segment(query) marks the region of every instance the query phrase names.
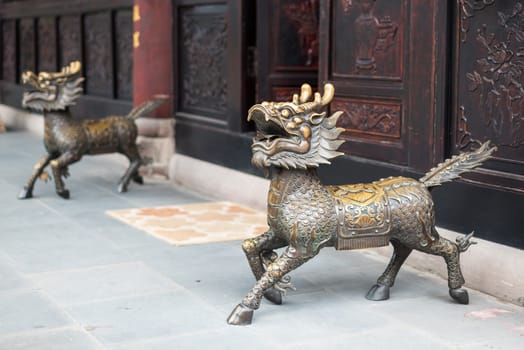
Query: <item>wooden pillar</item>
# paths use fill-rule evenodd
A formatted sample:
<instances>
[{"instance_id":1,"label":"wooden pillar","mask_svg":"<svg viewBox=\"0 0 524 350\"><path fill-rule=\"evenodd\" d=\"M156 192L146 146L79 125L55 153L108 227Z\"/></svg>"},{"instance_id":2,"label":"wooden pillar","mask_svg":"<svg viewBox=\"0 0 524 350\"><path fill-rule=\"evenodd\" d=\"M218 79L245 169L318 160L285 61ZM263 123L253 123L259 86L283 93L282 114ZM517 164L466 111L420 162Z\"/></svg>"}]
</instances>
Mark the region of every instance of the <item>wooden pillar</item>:
<instances>
[{"instance_id":1,"label":"wooden pillar","mask_svg":"<svg viewBox=\"0 0 524 350\"><path fill-rule=\"evenodd\" d=\"M149 115L154 118L171 118L173 114L173 88L172 79L173 75L172 22L172 0L134 0L133 15L134 28L133 39L133 101L135 106L149 99L156 94L165 94L170 96L169 100L158 109Z\"/></svg>"}]
</instances>

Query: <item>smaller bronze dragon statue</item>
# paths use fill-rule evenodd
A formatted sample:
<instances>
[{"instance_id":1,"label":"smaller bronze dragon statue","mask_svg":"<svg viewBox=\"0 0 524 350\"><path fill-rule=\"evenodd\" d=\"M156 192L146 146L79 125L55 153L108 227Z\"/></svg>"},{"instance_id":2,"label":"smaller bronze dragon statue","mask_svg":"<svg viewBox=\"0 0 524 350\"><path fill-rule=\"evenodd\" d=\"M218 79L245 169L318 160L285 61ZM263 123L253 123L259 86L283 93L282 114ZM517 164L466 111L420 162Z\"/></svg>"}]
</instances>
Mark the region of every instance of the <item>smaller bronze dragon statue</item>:
<instances>
[{"instance_id":1,"label":"smaller bronze dragon statue","mask_svg":"<svg viewBox=\"0 0 524 350\"><path fill-rule=\"evenodd\" d=\"M131 179L136 182L142 184L144 179L139 175L138 170L143 161L139 153L136 142L138 132L134 119L145 115L165 102L167 96L161 95L136 107L126 116L111 116L100 119L91 119L83 120L73 119L69 107L74 105L83 92L82 83L85 79L79 76L82 64L78 61L74 61L60 71L51 73L41 71L38 75L30 71L23 72L22 83L32 86L33 90L24 92L22 106L38 112L42 112L44 116L44 144L47 152L35 166L31 176L18 196L19 199L32 198L35 181L44 174L44 168L50 163L55 184L57 194L67 200L71 195L65 187L62 177L68 177L68 165L80 160L85 153L89 155L118 152L126 156L130 160L130 165L118 183L118 192L126 192Z\"/></svg>"},{"instance_id":2,"label":"smaller bronze dragon statue","mask_svg":"<svg viewBox=\"0 0 524 350\"><path fill-rule=\"evenodd\" d=\"M268 197L268 220L269 230L256 238L244 240L242 247L257 282L232 312L227 321L234 325L251 324L254 311L259 308L262 296L276 304L281 304L285 291L293 287L287 274L312 258L324 247L334 247L339 250L385 246L391 242L395 251L387 268L365 296L371 300L384 300L389 298L389 291L401 266L413 249L443 257L447 265L449 295L461 305L469 302L468 291L462 288L465 282L460 269L459 255L471 245L471 234L457 239L456 243L439 236L435 227L434 206L429 189L457 178L463 173L478 166L497 149L487 142L474 151L454 156L435 167L419 180L403 177L391 177L370 183L335 186L326 186L321 183L316 171L319 164L331 164L329 160L343 154L337 150L344 141L338 138L343 128L337 128L336 123L342 112L338 111L328 118L324 109L331 101L334 95L334 87L330 84L324 85L324 94L315 93L313 100L309 102L312 92L310 85L303 84L300 96L294 94L292 102L264 102L255 105L249 110L248 119L255 122L257 133L252 145L252 162L254 166L266 169L273 168ZM279 256L273 250L284 247L283 253Z\"/></svg>"}]
</instances>

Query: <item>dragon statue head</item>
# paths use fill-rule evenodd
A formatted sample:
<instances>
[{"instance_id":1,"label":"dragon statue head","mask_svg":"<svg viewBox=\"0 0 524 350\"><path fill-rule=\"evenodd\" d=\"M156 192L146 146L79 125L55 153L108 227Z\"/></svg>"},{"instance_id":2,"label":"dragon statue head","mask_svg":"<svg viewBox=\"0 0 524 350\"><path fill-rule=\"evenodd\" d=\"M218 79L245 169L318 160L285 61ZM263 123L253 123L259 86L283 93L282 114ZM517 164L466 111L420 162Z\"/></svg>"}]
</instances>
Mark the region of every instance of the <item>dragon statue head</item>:
<instances>
[{"instance_id":1,"label":"dragon statue head","mask_svg":"<svg viewBox=\"0 0 524 350\"><path fill-rule=\"evenodd\" d=\"M32 90L24 92L22 103L22 107L32 109L39 112L44 111L49 111L64 110L69 106L74 105L76 101L83 91L82 84L85 78L76 76L81 70L81 63L78 61L73 61L67 66L63 67L61 71L51 73L45 72L41 72L37 75L31 71L27 71L22 74L22 83L31 86Z\"/></svg>"},{"instance_id":2,"label":"dragon statue head","mask_svg":"<svg viewBox=\"0 0 524 350\"><path fill-rule=\"evenodd\" d=\"M328 118L324 109L331 101L334 95L334 87L330 84L325 84L323 96L316 92L312 101L308 101L312 94L311 85L303 84L301 88L301 95L295 94L291 102L262 102L251 107L248 113L248 121L254 121L256 125L256 134L252 146L252 164L258 168L278 167L288 169L302 169L315 168L322 164L330 164L330 159L344 154L336 151L344 141L337 138L344 129L335 127L337 120L343 112L338 111Z\"/></svg>"}]
</instances>

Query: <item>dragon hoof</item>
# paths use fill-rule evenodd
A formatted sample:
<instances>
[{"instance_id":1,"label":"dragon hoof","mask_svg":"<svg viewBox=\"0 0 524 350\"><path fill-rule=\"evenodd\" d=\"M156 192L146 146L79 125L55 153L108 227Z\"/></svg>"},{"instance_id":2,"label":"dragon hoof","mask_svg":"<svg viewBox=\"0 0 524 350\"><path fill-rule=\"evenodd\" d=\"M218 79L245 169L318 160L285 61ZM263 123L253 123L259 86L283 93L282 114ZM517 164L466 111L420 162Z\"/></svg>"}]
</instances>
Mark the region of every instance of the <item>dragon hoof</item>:
<instances>
[{"instance_id":1,"label":"dragon hoof","mask_svg":"<svg viewBox=\"0 0 524 350\"><path fill-rule=\"evenodd\" d=\"M138 175L134 175L132 178L132 180L136 183L141 185L144 184L144 180L142 176Z\"/></svg>"},{"instance_id":2,"label":"dragon hoof","mask_svg":"<svg viewBox=\"0 0 524 350\"><path fill-rule=\"evenodd\" d=\"M28 199L33 197L32 190L28 190L30 189L24 187L20 192L18 196L18 199Z\"/></svg>"},{"instance_id":3,"label":"dragon hoof","mask_svg":"<svg viewBox=\"0 0 524 350\"><path fill-rule=\"evenodd\" d=\"M283 302L283 293L273 288L270 288L264 292L264 297L269 301L277 305L281 305Z\"/></svg>"},{"instance_id":4,"label":"dragon hoof","mask_svg":"<svg viewBox=\"0 0 524 350\"><path fill-rule=\"evenodd\" d=\"M70 194L69 190L65 189L64 190L58 191L57 190L57 194L61 197L65 199L69 199L70 198Z\"/></svg>"},{"instance_id":5,"label":"dragon hoof","mask_svg":"<svg viewBox=\"0 0 524 350\"><path fill-rule=\"evenodd\" d=\"M378 284L374 284L371 288L366 295L366 299L374 301L380 301L389 299L390 293L390 288L389 286Z\"/></svg>"},{"instance_id":6,"label":"dragon hoof","mask_svg":"<svg viewBox=\"0 0 524 350\"><path fill-rule=\"evenodd\" d=\"M452 298L456 301L461 304L465 304L465 305L469 304L469 296L467 290L461 288L458 288L454 289L449 289L449 293Z\"/></svg>"},{"instance_id":7,"label":"dragon hoof","mask_svg":"<svg viewBox=\"0 0 524 350\"><path fill-rule=\"evenodd\" d=\"M247 307L241 304L238 304L227 319L227 323L231 325L248 325L252 323L252 321L254 310Z\"/></svg>"},{"instance_id":8,"label":"dragon hoof","mask_svg":"<svg viewBox=\"0 0 524 350\"><path fill-rule=\"evenodd\" d=\"M127 185L126 185L122 183L118 185L118 189L117 189L119 193L122 193L127 192L128 188L127 190Z\"/></svg>"}]
</instances>

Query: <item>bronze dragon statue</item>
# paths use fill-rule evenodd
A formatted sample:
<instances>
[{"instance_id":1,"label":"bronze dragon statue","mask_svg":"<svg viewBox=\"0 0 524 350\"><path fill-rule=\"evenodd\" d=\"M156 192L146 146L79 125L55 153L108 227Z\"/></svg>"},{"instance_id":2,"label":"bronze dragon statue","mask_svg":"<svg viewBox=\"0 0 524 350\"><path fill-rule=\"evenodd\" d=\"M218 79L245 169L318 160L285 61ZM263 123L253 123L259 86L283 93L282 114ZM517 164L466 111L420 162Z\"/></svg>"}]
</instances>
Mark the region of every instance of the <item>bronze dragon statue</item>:
<instances>
[{"instance_id":1,"label":"bronze dragon statue","mask_svg":"<svg viewBox=\"0 0 524 350\"><path fill-rule=\"evenodd\" d=\"M44 118L44 144L47 152L34 167L34 171L19 195L19 199L32 198L35 181L44 174L44 168L50 163L55 184L57 194L67 200L70 195L64 184L62 177L68 177L68 165L78 161L85 155L119 152L129 159L130 165L118 183L118 192L126 192L131 179L139 184L143 183L143 178L138 174L138 169L143 162L139 153L136 142L138 132L134 119L145 115L165 102L167 96L159 96L136 107L126 116L111 116L100 119L77 120L72 118L69 107L75 104L83 91L82 84L84 78L79 76L82 64L78 61L74 61L60 71L51 73L41 71L38 75L30 71L23 72L22 83L32 86L33 90L24 92L22 106L38 112L43 112Z\"/></svg>"},{"instance_id":2,"label":"bronze dragon statue","mask_svg":"<svg viewBox=\"0 0 524 350\"><path fill-rule=\"evenodd\" d=\"M389 291L401 266L413 249L443 257L447 265L449 294L458 303L467 304L469 299L467 290L461 288L465 282L460 269L459 255L471 245L470 235L457 239L456 243L439 236L435 226L434 205L428 189L457 178L463 173L479 165L497 149L487 142L475 151L452 157L431 170L419 180L403 177L391 177L370 183L335 186L325 186L320 181L315 169L321 164L331 164L329 160L343 154L337 150L344 141L338 138L343 129L336 127L337 119L343 113L339 111L328 117L324 109L331 101L334 95L334 87L330 84L324 85L324 96L316 92L311 102L311 86L303 84L300 96L294 94L292 102L264 102L253 106L248 112L248 120L255 121L257 133L252 144L252 164L263 169L273 168L268 197L268 231L253 239L244 240L242 247L257 282L232 312L227 321L234 325L251 324L254 310L258 309L263 297L276 304L281 304L283 295L288 288L293 288L287 274L315 256L322 247L334 247L339 250L385 246L391 242L395 251L388 266L366 295L369 300L384 300L389 298ZM280 256L273 250L284 247L284 252Z\"/></svg>"}]
</instances>

